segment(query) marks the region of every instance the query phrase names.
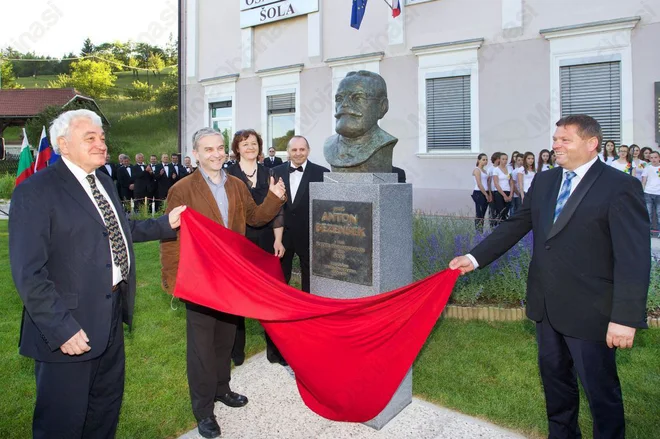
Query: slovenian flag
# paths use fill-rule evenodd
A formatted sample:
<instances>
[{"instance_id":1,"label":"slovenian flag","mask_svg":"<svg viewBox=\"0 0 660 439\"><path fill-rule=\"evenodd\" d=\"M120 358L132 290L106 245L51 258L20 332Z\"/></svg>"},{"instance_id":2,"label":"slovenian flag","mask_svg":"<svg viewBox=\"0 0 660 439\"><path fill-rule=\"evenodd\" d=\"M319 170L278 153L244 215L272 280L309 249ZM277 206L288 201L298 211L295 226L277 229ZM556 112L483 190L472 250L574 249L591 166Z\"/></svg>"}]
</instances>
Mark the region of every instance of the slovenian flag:
<instances>
[{"instance_id":1,"label":"slovenian flag","mask_svg":"<svg viewBox=\"0 0 660 439\"><path fill-rule=\"evenodd\" d=\"M367 0L352 0L351 28L359 29L366 9Z\"/></svg>"},{"instance_id":2,"label":"slovenian flag","mask_svg":"<svg viewBox=\"0 0 660 439\"><path fill-rule=\"evenodd\" d=\"M400 0L393 0L392 9L392 16L395 18L401 14Z\"/></svg>"},{"instance_id":3,"label":"slovenian flag","mask_svg":"<svg viewBox=\"0 0 660 439\"><path fill-rule=\"evenodd\" d=\"M50 146L46 132L45 127L42 127L42 131L38 149L35 164L34 171L36 172L47 167L52 154L52 150Z\"/></svg>"},{"instance_id":4,"label":"slovenian flag","mask_svg":"<svg viewBox=\"0 0 660 439\"><path fill-rule=\"evenodd\" d=\"M34 173L34 163L28 140L27 135L23 127L23 137L21 150L19 160L15 183L16 186L26 179Z\"/></svg>"}]
</instances>

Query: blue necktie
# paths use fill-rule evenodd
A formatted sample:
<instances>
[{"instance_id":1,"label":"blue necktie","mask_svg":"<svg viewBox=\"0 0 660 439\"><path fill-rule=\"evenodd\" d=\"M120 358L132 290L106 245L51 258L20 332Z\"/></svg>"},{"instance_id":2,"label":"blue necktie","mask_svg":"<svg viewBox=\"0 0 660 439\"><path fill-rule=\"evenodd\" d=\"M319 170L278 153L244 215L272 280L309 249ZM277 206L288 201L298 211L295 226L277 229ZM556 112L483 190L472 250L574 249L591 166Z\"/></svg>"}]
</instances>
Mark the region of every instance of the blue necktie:
<instances>
[{"instance_id":1,"label":"blue necktie","mask_svg":"<svg viewBox=\"0 0 660 439\"><path fill-rule=\"evenodd\" d=\"M572 185L571 181L576 175L576 173L572 171L565 172L565 179L563 183L557 199L553 223L556 221L568 199L570 196Z\"/></svg>"}]
</instances>

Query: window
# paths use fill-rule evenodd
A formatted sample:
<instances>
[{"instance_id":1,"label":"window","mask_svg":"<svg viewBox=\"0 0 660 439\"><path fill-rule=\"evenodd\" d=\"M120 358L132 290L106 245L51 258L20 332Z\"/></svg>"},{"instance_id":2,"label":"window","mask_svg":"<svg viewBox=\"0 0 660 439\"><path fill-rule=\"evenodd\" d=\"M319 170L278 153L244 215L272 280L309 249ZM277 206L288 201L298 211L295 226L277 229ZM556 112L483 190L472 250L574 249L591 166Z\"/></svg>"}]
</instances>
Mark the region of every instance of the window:
<instances>
[{"instance_id":1,"label":"window","mask_svg":"<svg viewBox=\"0 0 660 439\"><path fill-rule=\"evenodd\" d=\"M479 114L479 74L478 51L484 40L480 38L476 39L412 47L412 51L418 58L418 117L412 120L418 127L418 151L416 156L423 159L472 157L480 151Z\"/></svg>"},{"instance_id":2,"label":"window","mask_svg":"<svg viewBox=\"0 0 660 439\"><path fill-rule=\"evenodd\" d=\"M296 107L295 103L296 99L295 93L296 92L267 95L267 103L268 147L273 147L278 151L286 151L288 142L295 133L296 123L295 119Z\"/></svg>"},{"instance_id":3,"label":"window","mask_svg":"<svg viewBox=\"0 0 660 439\"><path fill-rule=\"evenodd\" d=\"M222 133L227 147L233 135L232 130L232 101L228 100L228 101L215 102L210 104L210 126L214 129Z\"/></svg>"},{"instance_id":4,"label":"window","mask_svg":"<svg viewBox=\"0 0 660 439\"><path fill-rule=\"evenodd\" d=\"M470 75L462 76L426 79L426 108L427 148L429 152L441 150L471 150L471 92Z\"/></svg>"},{"instance_id":5,"label":"window","mask_svg":"<svg viewBox=\"0 0 660 439\"><path fill-rule=\"evenodd\" d=\"M614 141L617 145L621 145L621 66L619 61L567 66L560 67L561 117L573 114L586 114L595 118L601 125L604 139Z\"/></svg>"}]
</instances>

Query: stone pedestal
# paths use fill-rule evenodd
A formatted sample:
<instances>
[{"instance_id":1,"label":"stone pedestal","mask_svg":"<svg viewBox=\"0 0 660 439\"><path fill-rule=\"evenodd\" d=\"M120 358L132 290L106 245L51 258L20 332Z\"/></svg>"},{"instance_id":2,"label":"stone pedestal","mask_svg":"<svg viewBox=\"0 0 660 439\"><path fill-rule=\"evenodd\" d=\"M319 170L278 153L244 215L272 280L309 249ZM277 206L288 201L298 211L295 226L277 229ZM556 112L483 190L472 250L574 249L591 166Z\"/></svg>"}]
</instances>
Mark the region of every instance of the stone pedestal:
<instances>
[{"instance_id":1,"label":"stone pedestal","mask_svg":"<svg viewBox=\"0 0 660 439\"><path fill-rule=\"evenodd\" d=\"M369 296L396 289L412 282L412 184L397 184L397 174L350 173L325 173L323 183L310 183L310 216L311 294L338 298L353 298ZM412 371L410 369L390 402L383 411L365 424L379 430L412 401Z\"/></svg>"}]
</instances>

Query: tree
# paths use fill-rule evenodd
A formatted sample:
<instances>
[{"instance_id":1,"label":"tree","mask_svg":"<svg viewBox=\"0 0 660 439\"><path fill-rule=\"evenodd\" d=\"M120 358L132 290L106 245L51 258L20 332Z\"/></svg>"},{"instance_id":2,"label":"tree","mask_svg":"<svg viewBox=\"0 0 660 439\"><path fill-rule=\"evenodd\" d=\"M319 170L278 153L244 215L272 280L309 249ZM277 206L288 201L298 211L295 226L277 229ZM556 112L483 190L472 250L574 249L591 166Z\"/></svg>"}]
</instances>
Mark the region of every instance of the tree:
<instances>
[{"instance_id":1,"label":"tree","mask_svg":"<svg viewBox=\"0 0 660 439\"><path fill-rule=\"evenodd\" d=\"M128 58L128 60L127 65L131 68L134 77L139 78L139 69L138 71L139 64L139 60L132 56Z\"/></svg>"},{"instance_id":2,"label":"tree","mask_svg":"<svg viewBox=\"0 0 660 439\"><path fill-rule=\"evenodd\" d=\"M95 50L95 46L94 46L89 38L87 38L84 42L81 51L81 56L87 56L92 54Z\"/></svg>"},{"instance_id":3,"label":"tree","mask_svg":"<svg viewBox=\"0 0 660 439\"><path fill-rule=\"evenodd\" d=\"M160 71L165 68L165 64L163 60L162 55L158 53L153 53L149 55L147 62L147 68L153 71L154 75L160 76Z\"/></svg>"},{"instance_id":4,"label":"tree","mask_svg":"<svg viewBox=\"0 0 660 439\"><path fill-rule=\"evenodd\" d=\"M0 61L0 73L1 89L18 89L25 88L16 82L16 76L14 75L12 62L6 61Z\"/></svg>"},{"instance_id":5,"label":"tree","mask_svg":"<svg viewBox=\"0 0 660 439\"><path fill-rule=\"evenodd\" d=\"M178 69L174 68L167 76L160 87L156 90L156 106L163 109L173 109L177 107L179 98L178 75Z\"/></svg>"},{"instance_id":6,"label":"tree","mask_svg":"<svg viewBox=\"0 0 660 439\"><path fill-rule=\"evenodd\" d=\"M59 75L57 80L49 83L49 87L55 87L60 88L64 86L73 86L80 92L93 98L105 97L112 86L113 87L117 78L111 71L110 67L107 63L86 59L82 59L71 64L71 75Z\"/></svg>"}]
</instances>

